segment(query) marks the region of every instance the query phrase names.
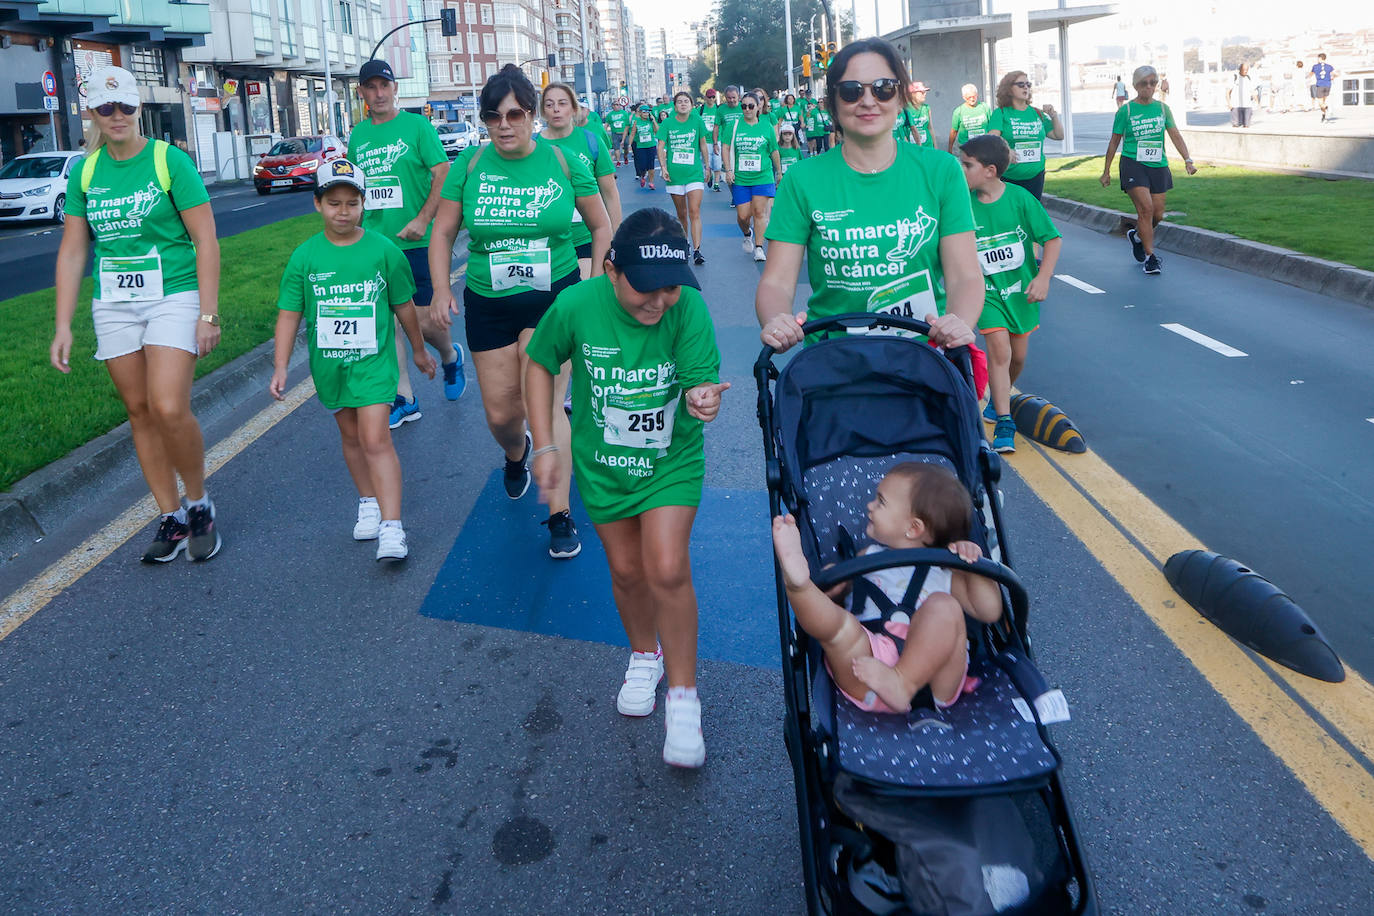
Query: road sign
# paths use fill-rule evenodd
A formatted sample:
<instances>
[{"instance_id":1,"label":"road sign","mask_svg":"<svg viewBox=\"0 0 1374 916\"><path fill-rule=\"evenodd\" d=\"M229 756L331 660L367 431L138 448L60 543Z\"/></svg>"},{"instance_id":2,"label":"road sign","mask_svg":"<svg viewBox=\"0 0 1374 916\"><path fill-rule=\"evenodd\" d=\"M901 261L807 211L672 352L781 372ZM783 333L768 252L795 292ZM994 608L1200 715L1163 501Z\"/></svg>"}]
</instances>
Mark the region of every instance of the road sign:
<instances>
[{"instance_id":1,"label":"road sign","mask_svg":"<svg viewBox=\"0 0 1374 916\"><path fill-rule=\"evenodd\" d=\"M54 96L44 96L44 104L45 110L52 111L56 111L60 110L59 100Z\"/></svg>"},{"instance_id":2,"label":"road sign","mask_svg":"<svg viewBox=\"0 0 1374 916\"><path fill-rule=\"evenodd\" d=\"M45 71L42 77L42 82L43 90L45 95L51 97L57 95L57 84L55 74L51 71Z\"/></svg>"}]
</instances>

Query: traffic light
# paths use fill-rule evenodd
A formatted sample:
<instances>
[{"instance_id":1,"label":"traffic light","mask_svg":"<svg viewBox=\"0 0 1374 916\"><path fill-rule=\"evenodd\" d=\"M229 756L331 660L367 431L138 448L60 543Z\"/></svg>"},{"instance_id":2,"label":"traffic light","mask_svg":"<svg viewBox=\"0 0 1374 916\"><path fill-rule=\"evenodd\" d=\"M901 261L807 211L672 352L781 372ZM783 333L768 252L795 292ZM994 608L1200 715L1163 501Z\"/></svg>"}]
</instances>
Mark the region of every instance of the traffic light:
<instances>
[{"instance_id":1,"label":"traffic light","mask_svg":"<svg viewBox=\"0 0 1374 916\"><path fill-rule=\"evenodd\" d=\"M826 44L818 41L815 46L814 67L820 71L825 71L828 65L828 57Z\"/></svg>"},{"instance_id":2,"label":"traffic light","mask_svg":"<svg viewBox=\"0 0 1374 916\"><path fill-rule=\"evenodd\" d=\"M801 67L802 76L808 78L812 77L812 59L810 54L802 54L802 60Z\"/></svg>"},{"instance_id":3,"label":"traffic light","mask_svg":"<svg viewBox=\"0 0 1374 916\"><path fill-rule=\"evenodd\" d=\"M557 67L557 57L556 53L549 53L547 56L547 65L549 69L553 69Z\"/></svg>"},{"instance_id":4,"label":"traffic light","mask_svg":"<svg viewBox=\"0 0 1374 916\"><path fill-rule=\"evenodd\" d=\"M456 8L446 7L440 10L441 32L443 36L455 36L458 34Z\"/></svg>"},{"instance_id":5,"label":"traffic light","mask_svg":"<svg viewBox=\"0 0 1374 916\"><path fill-rule=\"evenodd\" d=\"M827 68L829 64L829 60L836 54L837 47L835 42L831 41L826 44L825 60Z\"/></svg>"}]
</instances>

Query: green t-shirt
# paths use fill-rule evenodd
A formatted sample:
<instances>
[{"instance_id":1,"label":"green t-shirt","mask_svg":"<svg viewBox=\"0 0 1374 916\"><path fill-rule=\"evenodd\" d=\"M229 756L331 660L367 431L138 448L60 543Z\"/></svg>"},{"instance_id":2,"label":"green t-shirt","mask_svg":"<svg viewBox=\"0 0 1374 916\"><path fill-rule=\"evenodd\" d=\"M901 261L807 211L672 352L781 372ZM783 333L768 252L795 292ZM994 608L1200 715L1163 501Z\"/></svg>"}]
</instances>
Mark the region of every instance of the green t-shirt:
<instances>
[{"instance_id":1,"label":"green t-shirt","mask_svg":"<svg viewBox=\"0 0 1374 916\"><path fill-rule=\"evenodd\" d=\"M614 109L605 115L605 120L617 141L622 136L626 127L629 123L632 116L628 110L622 109Z\"/></svg>"},{"instance_id":2,"label":"green t-shirt","mask_svg":"<svg viewBox=\"0 0 1374 916\"><path fill-rule=\"evenodd\" d=\"M208 202L210 197L190 157L176 146L168 147L167 162L170 181L170 196L162 190L156 175L153 140L148 140L138 154L124 161L116 161L105 148L96 163L88 191L81 190L84 159L74 164L69 178L63 210L66 215L85 219L94 237L94 262L95 298L103 300L151 300L198 289L195 248L179 213Z\"/></svg>"},{"instance_id":3,"label":"green t-shirt","mask_svg":"<svg viewBox=\"0 0 1374 916\"><path fill-rule=\"evenodd\" d=\"M790 167L801 160L801 152L800 148L794 147L784 147L780 146L778 151L779 155L781 172L784 176Z\"/></svg>"},{"instance_id":4,"label":"green t-shirt","mask_svg":"<svg viewBox=\"0 0 1374 916\"><path fill-rule=\"evenodd\" d=\"M823 137L832 130L832 122L828 113L818 106L810 111L807 116L806 129L808 137L814 138Z\"/></svg>"},{"instance_id":5,"label":"green t-shirt","mask_svg":"<svg viewBox=\"0 0 1374 916\"><path fill-rule=\"evenodd\" d=\"M653 106L653 116L655 121L660 122L669 114L673 111L673 107L671 103L661 103Z\"/></svg>"},{"instance_id":6,"label":"green t-shirt","mask_svg":"<svg viewBox=\"0 0 1374 916\"><path fill-rule=\"evenodd\" d=\"M702 422L689 415L684 392L699 384L719 382L720 357L709 312L698 290L684 286L679 299L654 326L643 325L618 305L610 279L602 275L564 290L540 321L527 348L528 356L553 374L571 359L572 453L579 490L591 521L598 524L632 516L663 505L698 505L705 469Z\"/></svg>"},{"instance_id":7,"label":"green t-shirt","mask_svg":"<svg viewBox=\"0 0 1374 916\"><path fill-rule=\"evenodd\" d=\"M675 114L664 121L659 127L658 140L664 144L670 185L683 185L703 181L704 168L699 144L703 138L709 143L711 135L700 116L695 112L689 112L684 123Z\"/></svg>"},{"instance_id":8,"label":"green t-shirt","mask_svg":"<svg viewBox=\"0 0 1374 916\"><path fill-rule=\"evenodd\" d=\"M713 139L715 128L719 119L720 109L719 105L706 105L704 104L698 107L698 113L708 133L708 140Z\"/></svg>"},{"instance_id":9,"label":"green t-shirt","mask_svg":"<svg viewBox=\"0 0 1374 916\"><path fill-rule=\"evenodd\" d=\"M987 131L998 130L1011 149L1011 161L1003 178L1020 181L1031 179L1045 170L1044 142L1049 131L1053 129L1052 119L1030 107L1020 111L1010 105L994 110L987 123Z\"/></svg>"},{"instance_id":10,"label":"green t-shirt","mask_svg":"<svg viewBox=\"0 0 1374 916\"><path fill-rule=\"evenodd\" d=\"M577 157L595 178L614 175L614 168L608 147L600 135L592 132L590 127L584 128L574 127L568 137L556 139L541 135L540 139L559 147L566 157ZM575 247L587 244L591 241L591 234L580 213L574 207L571 242Z\"/></svg>"},{"instance_id":11,"label":"green t-shirt","mask_svg":"<svg viewBox=\"0 0 1374 916\"><path fill-rule=\"evenodd\" d=\"M467 287L485 297L505 297L533 291L544 291L577 269L575 248L571 240L576 198L598 194L598 185L579 156L564 156L565 172L551 143L536 143L532 153L518 159L504 159L493 146L469 147L461 153L450 170L441 194L443 199L461 202L462 224L469 230ZM469 164L478 157L469 176Z\"/></svg>"},{"instance_id":12,"label":"green t-shirt","mask_svg":"<svg viewBox=\"0 0 1374 916\"><path fill-rule=\"evenodd\" d=\"M728 138L728 128L742 118L742 107L738 103L733 106L722 104L718 106L719 119L718 123L719 131L719 138L722 143Z\"/></svg>"},{"instance_id":13,"label":"green t-shirt","mask_svg":"<svg viewBox=\"0 0 1374 916\"><path fill-rule=\"evenodd\" d=\"M907 120L918 144L926 146L936 146L931 126L931 110L929 104L923 104L919 106L908 106L905 113Z\"/></svg>"},{"instance_id":14,"label":"green t-shirt","mask_svg":"<svg viewBox=\"0 0 1374 916\"><path fill-rule=\"evenodd\" d=\"M1012 333L1022 334L1031 332L1039 324L1039 303L1029 303L1025 296L1026 288L1038 273L1033 244L1042 244L1060 235L1044 208L1029 192L1015 185L1004 184L1002 194L996 201L985 203L979 201L976 192L970 191L980 265L985 283L985 308L978 325L984 328L1005 327Z\"/></svg>"},{"instance_id":15,"label":"green t-shirt","mask_svg":"<svg viewBox=\"0 0 1374 916\"><path fill-rule=\"evenodd\" d=\"M1111 133L1123 135L1122 156L1131 158L1144 165L1155 167L1167 167L1164 142L1167 130L1176 126L1170 108L1160 101L1155 100L1145 106L1130 100L1117 109Z\"/></svg>"},{"instance_id":16,"label":"green t-shirt","mask_svg":"<svg viewBox=\"0 0 1374 916\"><path fill-rule=\"evenodd\" d=\"M347 158L364 171L367 187L363 226L386 235L403 250L428 247L432 226L426 226L423 237L417 240L401 240L397 235L420 211L431 190L433 167L449 161L435 127L420 115L403 111L387 122L376 126L369 117L357 122L349 138Z\"/></svg>"},{"instance_id":17,"label":"green t-shirt","mask_svg":"<svg viewBox=\"0 0 1374 916\"><path fill-rule=\"evenodd\" d=\"M658 124L652 117L637 113L632 125L634 136L634 144L635 148L656 147L657 141L657 132Z\"/></svg>"},{"instance_id":18,"label":"green t-shirt","mask_svg":"<svg viewBox=\"0 0 1374 916\"><path fill-rule=\"evenodd\" d=\"M304 241L291 255L280 282L278 309L302 313L306 322L310 369L321 404L332 410L384 403L390 404L396 393L399 371L394 340L392 308L412 300L415 290L411 268L401 249L384 234L365 228L361 239L347 246L334 245L322 232Z\"/></svg>"},{"instance_id":19,"label":"green t-shirt","mask_svg":"<svg viewBox=\"0 0 1374 916\"><path fill-rule=\"evenodd\" d=\"M586 128L593 131L600 137L605 140L608 148L611 144L607 127L601 115L594 110L586 109Z\"/></svg>"},{"instance_id":20,"label":"green t-shirt","mask_svg":"<svg viewBox=\"0 0 1374 916\"><path fill-rule=\"evenodd\" d=\"M735 123L728 137L723 137L722 142L730 146L733 159L728 163L734 170L734 184L749 187L774 183L776 179L771 161L771 154L777 150L776 133L772 124L762 118L753 125L742 119Z\"/></svg>"},{"instance_id":21,"label":"green t-shirt","mask_svg":"<svg viewBox=\"0 0 1374 916\"><path fill-rule=\"evenodd\" d=\"M986 103L980 102L972 106L962 103L953 110L950 128L957 131L955 146L959 146L969 138L979 136L987 131L987 122L991 115L991 109Z\"/></svg>"},{"instance_id":22,"label":"green t-shirt","mask_svg":"<svg viewBox=\"0 0 1374 916\"><path fill-rule=\"evenodd\" d=\"M790 123L800 131L806 113L804 108L798 104L790 107L783 105L776 110L777 119L779 124L784 122Z\"/></svg>"},{"instance_id":23,"label":"green t-shirt","mask_svg":"<svg viewBox=\"0 0 1374 916\"><path fill-rule=\"evenodd\" d=\"M878 174L859 174L846 163L840 148L799 162L779 188L766 238L806 246L809 281L813 291L807 306L811 319L851 312L882 312L923 319L928 314L945 314L945 292L939 250L940 238L974 230L966 183L957 158L930 147L899 143L893 165Z\"/></svg>"}]
</instances>

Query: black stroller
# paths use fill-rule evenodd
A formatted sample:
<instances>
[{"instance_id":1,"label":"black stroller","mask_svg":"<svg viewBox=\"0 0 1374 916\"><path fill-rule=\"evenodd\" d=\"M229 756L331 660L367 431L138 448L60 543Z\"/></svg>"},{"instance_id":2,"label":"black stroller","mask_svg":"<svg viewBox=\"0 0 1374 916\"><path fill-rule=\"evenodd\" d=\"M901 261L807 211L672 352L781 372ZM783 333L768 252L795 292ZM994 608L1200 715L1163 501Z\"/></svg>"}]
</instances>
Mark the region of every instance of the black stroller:
<instances>
[{"instance_id":1,"label":"black stroller","mask_svg":"<svg viewBox=\"0 0 1374 916\"><path fill-rule=\"evenodd\" d=\"M1044 726L1062 717L1062 693L1049 690L1031 662L1027 631L1028 597L1011 564L996 494L1000 460L983 439L966 347L946 355L909 335L929 331L921 320L857 313L807 323L807 334L835 334L797 352L779 373L766 346L755 365L771 512L795 514L815 583L822 588L893 566L943 566L990 576L1002 586L1004 615L994 626L967 619L972 674L982 679L976 691L947 709L920 709L906 715L867 713L836 694L817 645L796 625L775 563L786 709L785 738L794 773L809 914L1090 914L1098 909L1058 772L1060 761ZM1000 562L965 563L947 550L891 550L855 557L850 534L865 531L867 501L887 469L898 461L936 462L957 474L975 501L973 540Z\"/></svg>"}]
</instances>

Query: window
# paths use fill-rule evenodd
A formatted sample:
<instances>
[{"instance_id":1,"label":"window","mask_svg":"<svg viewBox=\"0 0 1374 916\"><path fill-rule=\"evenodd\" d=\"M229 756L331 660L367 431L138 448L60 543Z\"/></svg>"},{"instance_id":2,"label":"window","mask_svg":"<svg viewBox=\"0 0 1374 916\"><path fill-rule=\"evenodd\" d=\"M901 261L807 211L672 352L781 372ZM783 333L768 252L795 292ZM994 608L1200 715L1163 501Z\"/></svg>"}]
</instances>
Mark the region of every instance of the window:
<instances>
[{"instance_id":1,"label":"window","mask_svg":"<svg viewBox=\"0 0 1374 916\"><path fill-rule=\"evenodd\" d=\"M481 23L487 25L493 24L493 13L491 5L483 5L481 9Z\"/></svg>"},{"instance_id":2,"label":"window","mask_svg":"<svg viewBox=\"0 0 1374 916\"><path fill-rule=\"evenodd\" d=\"M473 32L467 32L467 44L469 53L474 54L480 53L480 46L478 33Z\"/></svg>"},{"instance_id":3,"label":"window","mask_svg":"<svg viewBox=\"0 0 1374 916\"><path fill-rule=\"evenodd\" d=\"M131 49L130 69L139 84L149 86L166 86L166 81L163 55L161 49L134 45Z\"/></svg>"},{"instance_id":4,"label":"window","mask_svg":"<svg viewBox=\"0 0 1374 916\"><path fill-rule=\"evenodd\" d=\"M434 31L426 30L425 34L427 47L430 52L442 52L447 50L447 40L440 32Z\"/></svg>"},{"instance_id":5,"label":"window","mask_svg":"<svg viewBox=\"0 0 1374 916\"><path fill-rule=\"evenodd\" d=\"M466 83L466 65L460 62L452 64L452 79L454 84L462 84Z\"/></svg>"},{"instance_id":6,"label":"window","mask_svg":"<svg viewBox=\"0 0 1374 916\"><path fill-rule=\"evenodd\" d=\"M449 38L449 50L454 53L463 53L463 41L461 35L456 35Z\"/></svg>"},{"instance_id":7,"label":"window","mask_svg":"<svg viewBox=\"0 0 1374 916\"><path fill-rule=\"evenodd\" d=\"M483 35L483 47L486 54L491 55L496 53L496 47L495 36L489 33Z\"/></svg>"},{"instance_id":8,"label":"window","mask_svg":"<svg viewBox=\"0 0 1374 916\"><path fill-rule=\"evenodd\" d=\"M428 63L429 76L432 83L443 83L447 81L447 69L446 62L437 60L430 60Z\"/></svg>"},{"instance_id":9,"label":"window","mask_svg":"<svg viewBox=\"0 0 1374 916\"><path fill-rule=\"evenodd\" d=\"M269 56L275 50L272 35L271 10L269 0L252 0L251 8L255 53Z\"/></svg>"},{"instance_id":10,"label":"window","mask_svg":"<svg viewBox=\"0 0 1374 916\"><path fill-rule=\"evenodd\" d=\"M281 43L281 52L284 57L294 57L298 55L296 32L296 24L293 20L293 6L290 0L279 0L278 8L279 30L279 35Z\"/></svg>"},{"instance_id":11,"label":"window","mask_svg":"<svg viewBox=\"0 0 1374 916\"><path fill-rule=\"evenodd\" d=\"M349 35L353 35L353 17L352 4L347 0L339 0L338 7L338 29L340 34Z\"/></svg>"},{"instance_id":12,"label":"window","mask_svg":"<svg viewBox=\"0 0 1374 916\"><path fill-rule=\"evenodd\" d=\"M497 53L504 55L514 54L516 52L514 35L502 31L497 37Z\"/></svg>"},{"instance_id":13,"label":"window","mask_svg":"<svg viewBox=\"0 0 1374 916\"><path fill-rule=\"evenodd\" d=\"M473 23L477 22L477 3L468 1L464 3L464 18L467 23Z\"/></svg>"}]
</instances>

